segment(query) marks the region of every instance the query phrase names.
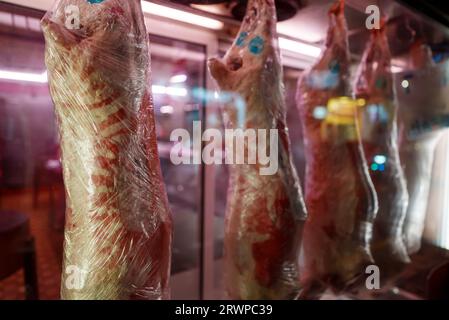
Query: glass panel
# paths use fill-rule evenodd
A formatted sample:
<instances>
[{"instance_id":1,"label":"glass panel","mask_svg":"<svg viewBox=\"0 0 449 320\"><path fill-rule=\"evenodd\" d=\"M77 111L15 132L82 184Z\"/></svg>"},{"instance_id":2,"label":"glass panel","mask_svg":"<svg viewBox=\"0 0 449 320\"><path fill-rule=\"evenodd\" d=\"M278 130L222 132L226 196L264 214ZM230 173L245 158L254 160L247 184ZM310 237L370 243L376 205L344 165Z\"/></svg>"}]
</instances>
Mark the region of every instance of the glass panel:
<instances>
[{"instance_id":1,"label":"glass panel","mask_svg":"<svg viewBox=\"0 0 449 320\"><path fill-rule=\"evenodd\" d=\"M3 231L13 227L18 233L32 236L26 238L26 254L37 259L37 275L41 299L59 299L65 203L57 128L55 124L53 106L46 81L44 58L44 42L39 23L41 12L0 2L0 299L25 299L24 275L21 258L8 260L3 258L11 243ZM427 140L427 135L420 136L422 143L410 141L408 169L411 173L407 183L415 188L418 196L409 198L421 203L417 211L424 229L423 244L420 251L411 255L412 261L389 292L380 297L389 299L426 297L429 274L447 255L449 244L449 209L448 205L449 175L449 132L447 120L448 82L448 62L447 29L393 1L379 1L382 11L390 13L387 30L391 49L398 108L405 115L414 119L419 129L429 130L430 135L439 138ZM213 217L214 280L212 293L206 292L208 297L223 298L223 242L229 167L225 165L216 165L214 179L202 176L204 166L190 164L174 165L170 159L170 153L174 144L169 138L174 129L186 129L193 143L193 121L198 120L205 126L203 115L208 114L208 126L224 130L221 111L212 107L219 104L214 91L208 92L207 113L202 89L206 89L206 46L150 34L152 45L152 82L159 150L163 174L174 219L174 237L172 267L172 296L176 299L197 299L201 298L200 285L205 283L202 264L209 267L202 257L208 247L206 230L203 204L204 182L214 180L215 201ZM302 70L284 66L284 80L287 109L287 124L289 128L294 161L302 184L304 185L305 160L301 119L297 110L295 100L297 82ZM350 50L353 55L351 70L355 73L369 38L365 25L365 8L349 3L346 12L350 34L349 38ZM324 48L327 20L319 16L332 4L330 0L306 4L289 23L293 32L289 37L296 38L297 30L309 30L305 25L314 24L322 40L312 44ZM412 50L420 41L429 44L437 67L428 72L415 65ZM313 63L313 59L304 58L297 48L291 47L283 60L286 65L305 67ZM232 35L221 32L214 41L232 40ZM415 182L413 177L425 176L425 183ZM182 150L192 156L194 149L189 147ZM406 158L401 155L402 164L407 170ZM27 297L33 297L34 291L29 291ZM29 263L25 268L34 268Z\"/></svg>"},{"instance_id":2,"label":"glass panel","mask_svg":"<svg viewBox=\"0 0 449 320\"><path fill-rule=\"evenodd\" d=\"M39 25L39 11L35 17L0 11L2 19L0 23L19 20L24 22L14 28L2 28L0 32L0 47L9 49L0 51L0 144L0 230L15 221L26 230L29 226L30 234L35 240L34 249L37 256L37 271L40 299L58 299L59 295L62 255L65 204L57 129L54 119L53 105L45 79L44 42ZM163 173L174 220L174 239L172 265L173 284L172 291L173 298L199 299L200 269L200 236L201 192L200 165L173 165L170 159L170 133L175 129L184 128L192 133L192 121L201 119L202 102L191 93L196 89L205 87L205 47L151 35L153 95L157 122L158 143ZM24 299L23 272L20 265L10 265L0 258L0 299ZM0 250L4 250L9 243L1 235Z\"/></svg>"},{"instance_id":3,"label":"glass panel","mask_svg":"<svg viewBox=\"0 0 449 320\"><path fill-rule=\"evenodd\" d=\"M0 50L0 69L3 73L0 82L0 230L20 228L25 235L30 234L36 241L28 248L37 256L37 273L39 286L39 298L44 299L58 299L59 295L61 270L64 214L65 209L61 167L59 160L57 134L54 118L52 102L44 74L46 68L44 62L44 42L39 26L39 18L1 12L3 25L0 29L0 48L9 48ZM7 261L0 257L0 299L24 299L25 295L23 270L19 262L21 256L9 256ZM15 244L2 232L0 238L0 250L3 254L16 249ZM4 26L7 21L21 21L16 27ZM28 283L29 287L34 287L35 283ZM16 227L11 227L11 223L17 223ZM5 78L22 79L17 81ZM33 269L31 264L26 267Z\"/></svg>"}]
</instances>

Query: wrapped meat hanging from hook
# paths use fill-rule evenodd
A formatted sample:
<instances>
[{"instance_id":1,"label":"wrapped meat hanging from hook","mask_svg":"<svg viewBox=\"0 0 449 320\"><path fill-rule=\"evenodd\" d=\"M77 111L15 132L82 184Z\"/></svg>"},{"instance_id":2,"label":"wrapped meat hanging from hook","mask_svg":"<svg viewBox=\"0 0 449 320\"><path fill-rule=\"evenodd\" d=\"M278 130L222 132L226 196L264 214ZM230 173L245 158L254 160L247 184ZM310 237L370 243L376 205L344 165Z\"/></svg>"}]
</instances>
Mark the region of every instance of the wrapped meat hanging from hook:
<instances>
[{"instance_id":1,"label":"wrapped meat hanging from hook","mask_svg":"<svg viewBox=\"0 0 449 320\"><path fill-rule=\"evenodd\" d=\"M372 224L377 211L377 197L369 175L361 144L356 121L356 113L359 103L351 98L351 87L349 83L349 56L346 21L344 15L344 1L334 3L329 13L330 22L325 49L317 63L301 77L298 84L297 95L297 106L302 119L306 158L305 198L309 216L304 228L301 273L301 281L304 288L302 296L308 298L315 298L329 286L336 292L357 287L365 272L366 266L373 263L369 247L372 230Z\"/></svg>"},{"instance_id":2,"label":"wrapped meat hanging from hook","mask_svg":"<svg viewBox=\"0 0 449 320\"><path fill-rule=\"evenodd\" d=\"M379 209L374 225L371 249L375 262L380 270L380 278L383 284L393 279L404 267L410 260L403 239L403 228L408 202L408 194L403 172L400 162L398 146L397 117L397 103L391 68L391 58L386 31L385 23L383 22L380 30L373 30L358 70L354 88L354 93L358 99L363 99L365 105L358 109L358 118L362 142L372 179L378 195Z\"/></svg>"},{"instance_id":3,"label":"wrapped meat hanging from hook","mask_svg":"<svg viewBox=\"0 0 449 320\"><path fill-rule=\"evenodd\" d=\"M433 61L431 48L420 39L416 39L411 48L409 56L408 70L397 74L396 88L400 102L398 115L400 138L400 154L403 165L410 197L403 233L407 249L410 255L419 251L426 221L426 215L428 210L435 151L444 131L443 129L448 126L447 117L449 109L449 86L447 80L448 61L437 64Z\"/></svg>"},{"instance_id":4,"label":"wrapped meat hanging from hook","mask_svg":"<svg viewBox=\"0 0 449 320\"><path fill-rule=\"evenodd\" d=\"M299 251L302 228L306 213L299 182L292 160L290 142L286 125L286 108L284 100L282 81L282 71L276 37L276 14L273 0L260 1L251 0L237 38L222 60L214 59L209 60L209 69L221 90L223 95L232 95L236 99L231 99L223 105L227 128L270 132L274 130L278 135L278 139L257 138L257 148L266 143L268 150L279 149L275 159L277 170L263 174L260 169L266 169L258 157L256 163L232 164L230 172L230 184L228 192L225 229L225 283L228 297L235 299L287 299L296 297L299 291L297 258ZM243 155L249 153L255 145L245 140Z\"/></svg>"},{"instance_id":5,"label":"wrapped meat hanging from hook","mask_svg":"<svg viewBox=\"0 0 449 320\"><path fill-rule=\"evenodd\" d=\"M51 93L55 106L61 141L64 178L68 206L66 216L64 255L61 295L63 299L155 299L168 298L172 231L170 212L161 173L157 147L154 116L149 84L149 70L150 66L149 43L140 1L136 0L125 1L109 0L98 3L91 3L85 0L58 0L41 21L46 41L46 62L49 76ZM80 19L68 24L65 20L67 7Z\"/></svg>"}]
</instances>

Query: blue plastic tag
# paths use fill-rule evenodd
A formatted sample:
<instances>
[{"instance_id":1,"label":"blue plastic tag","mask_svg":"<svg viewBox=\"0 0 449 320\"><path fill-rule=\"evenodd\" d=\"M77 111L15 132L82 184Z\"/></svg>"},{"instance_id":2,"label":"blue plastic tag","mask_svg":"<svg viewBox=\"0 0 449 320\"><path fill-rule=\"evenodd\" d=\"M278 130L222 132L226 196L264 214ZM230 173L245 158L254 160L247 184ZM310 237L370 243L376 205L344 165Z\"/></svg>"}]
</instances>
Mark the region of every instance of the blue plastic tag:
<instances>
[{"instance_id":1,"label":"blue plastic tag","mask_svg":"<svg viewBox=\"0 0 449 320\"><path fill-rule=\"evenodd\" d=\"M329 70L330 68L331 73L338 74L339 74L340 70L340 65L338 61L337 60L333 60L329 65Z\"/></svg>"},{"instance_id":2,"label":"blue plastic tag","mask_svg":"<svg viewBox=\"0 0 449 320\"><path fill-rule=\"evenodd\" d=\"M249 46L249 51L253 54L257 55L261 53L263 53L262 52L264 48L264 41L262 37L258 36L257 36L250 41Z\"/></svg>"},{"instance_id":3,"label":"blue plastic tag","mask_svg":"<svg viewBox=\"0 0 449 320\"><path fill-rule=\"evenodd\" d=\"M246 32L241 32L236 42L236 45L240 47L243 47L245 45L245 41L248 35L248 33Z\"/></svg>"},{"instance_id":4,"label":"blue plastic tag","mask_svg":"<svg viewBox=\"0 0 449 320\"><path fill-rule=\"evenodd\" d=\"M316 71L311 73L307 78L308 85L313 88L320 89L333 89L337 87L339 83L339 74L331 71Z\"/></svg>"}]
</instances>

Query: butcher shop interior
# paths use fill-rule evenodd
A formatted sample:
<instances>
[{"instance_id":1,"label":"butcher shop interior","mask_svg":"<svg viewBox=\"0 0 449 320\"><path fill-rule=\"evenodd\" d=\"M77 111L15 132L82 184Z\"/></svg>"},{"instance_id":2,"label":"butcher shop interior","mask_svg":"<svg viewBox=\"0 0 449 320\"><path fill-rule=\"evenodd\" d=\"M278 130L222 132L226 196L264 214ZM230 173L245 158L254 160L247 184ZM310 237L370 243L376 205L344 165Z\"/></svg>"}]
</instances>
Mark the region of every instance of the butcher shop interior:
<instances>
[{"instance_id":1,"label":"butcher shop interior","mask_svg":"<svg viewBox=\"0 0 449 320\"><path fill-rule=\"evenodd\" d=\"M0 300L143 299L208 300L236 299L399 300L421 300L449 298L449 9L437 1L379 0L140 0L1 0L0 5ZM241 145L244 162L238 162L228 148L228 130L244 132ZM269 165L276 169L274 173L260 170ZM250 153L256 148L257 156L251 164Z\"/></svg>"}]
</instances>

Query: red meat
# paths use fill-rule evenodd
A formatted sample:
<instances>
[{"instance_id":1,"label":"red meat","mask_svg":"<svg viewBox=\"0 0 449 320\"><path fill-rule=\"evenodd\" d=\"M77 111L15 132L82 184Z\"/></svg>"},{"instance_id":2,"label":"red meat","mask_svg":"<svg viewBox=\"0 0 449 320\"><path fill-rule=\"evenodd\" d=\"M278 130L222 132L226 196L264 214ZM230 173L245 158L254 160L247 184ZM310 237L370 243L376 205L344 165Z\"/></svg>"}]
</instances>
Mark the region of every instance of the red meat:
<instances>
[{"instance_id":1,"label":"red meat","mask_svg":"<svg viewBox=\"0 0 449 320\"><path fill-rule=\"evenodd\" d=\"M84 0L60 0L44 18L42 24L46 40L46 62L49 74L51 92L60 130L65 185L68 205L65 231L64 264L61 293L63 299L154 299L167 298L169 294L168 282L170 273L171 239L171 217L164 185L162 179L157 148L154 113L149 87L149 71L150 63L148 37L139 0L125 1L109 0L99 4L91 4ZM68 29L65 23L65 10L70 4L79 8L80 28L75 30Z\"/></svg>"}]
</instances>

